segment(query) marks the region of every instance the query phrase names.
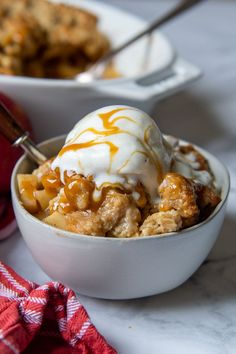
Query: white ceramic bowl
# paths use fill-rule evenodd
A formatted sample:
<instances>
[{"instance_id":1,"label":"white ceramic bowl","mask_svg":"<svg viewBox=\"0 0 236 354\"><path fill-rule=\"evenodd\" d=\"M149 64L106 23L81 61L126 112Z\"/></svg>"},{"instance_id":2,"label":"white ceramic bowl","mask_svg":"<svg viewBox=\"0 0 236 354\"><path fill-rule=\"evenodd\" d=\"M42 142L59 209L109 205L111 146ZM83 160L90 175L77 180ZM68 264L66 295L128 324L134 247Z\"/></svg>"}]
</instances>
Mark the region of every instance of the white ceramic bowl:
<instances>
[{"instance_id":1,"label":"white ceramic bowl","mask_svg":"<svg viewBox=\"0 0 236 354\"><path fill-rule=\"evenodd\" d=\"M43 223L27 212L20 203L16 181L17 173L30 173L34 166L24 155L16 164L12 177L12 196L14 209L19 227L25 241L35 259L45 272L53 279L61 281L82 294L94 297L110 299L123 299L136 298L160 293L170 290L178 286L188 279L198 268L204 260L213 246L220 231L224 217L226 202L229 190L229 175L222 163L209 153L197 147L203 155L207 158L216 177L217 184L222 188L222 200L208 219L197 225L176 233L138 238L119 239L81 235L61 230ZM42 151L49 156L56 155L64 141L64 137L59 137L47 141L41 144Z\"/></svg>"},{"instance_id":2,"label":"white ceramic bowl","mask_svg":"<svg viewBox=\"0 0 236 354\"><path fill-rule=\"evenodd\" d=\"M67 131L81 118L89 112L101 107L116 103L129 105L138 107L147 112L151 111L156 98L165 97L175 92L199 76L200 70L178 59L173 48L165 36L156 31L153 37L151 49L147 49L147 39L142 39L118 57L116 63L118 70L123 74L125 78L110 80L102 80L89 84L80 84L73 80L56 80L15 77L0 75L0 90L8 94L22 105L31 118L37 141L42 141L50 137L59 135ZM77 4L99 15L101 29L110 37L112 44L116 46L146 26L146 22L131 14L100 2L80 0L63 0L73 4ZM147 62L145 69L142 68L145 61Z\"/></svg>"}]
</instances>

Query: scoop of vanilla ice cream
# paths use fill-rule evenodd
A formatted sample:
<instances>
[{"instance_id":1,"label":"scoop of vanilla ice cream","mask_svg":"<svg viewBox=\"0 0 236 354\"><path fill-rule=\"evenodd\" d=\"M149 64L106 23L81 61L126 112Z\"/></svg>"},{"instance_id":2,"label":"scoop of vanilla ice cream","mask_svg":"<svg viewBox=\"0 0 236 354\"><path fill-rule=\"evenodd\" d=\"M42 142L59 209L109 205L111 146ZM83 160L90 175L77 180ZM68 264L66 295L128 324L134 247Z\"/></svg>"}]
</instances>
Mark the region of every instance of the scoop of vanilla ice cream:
<instances>
[{"instance_id":1,"label":"scoop of vanilla ice cream","mask_svg":"<svg viewBox=\"0 0 236 354\"><path fill-rule=\"evenodd\" d=\"M96 186L98 190L108 184L121 184L128 189L134 189L138 181L142 183L152 200L158 199L158 187L161 182L164 175L169 171L172 157L171 149L164 139L159 129L153 119L139 109L131 107L118 105L120 106L110 106L99 109L89 114L79 121L68 135L65 144L51 165L53 169L59 168L62 182L64 181L64 172L81 174L85 176L93 176Z\"/></svg>"}]
</instances>

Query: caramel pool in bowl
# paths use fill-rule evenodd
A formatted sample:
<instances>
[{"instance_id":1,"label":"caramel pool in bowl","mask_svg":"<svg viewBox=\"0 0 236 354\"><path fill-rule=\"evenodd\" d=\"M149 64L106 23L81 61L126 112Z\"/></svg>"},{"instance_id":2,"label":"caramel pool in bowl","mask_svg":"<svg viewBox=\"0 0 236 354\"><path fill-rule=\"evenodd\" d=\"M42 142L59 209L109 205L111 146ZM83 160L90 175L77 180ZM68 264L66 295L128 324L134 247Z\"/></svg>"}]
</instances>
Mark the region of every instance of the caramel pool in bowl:
<instances>
[{"instance_id":1,"label":"caramel pool in bowl","mask_svg":"<svg viewBox=\"0 0 236 354\"><path fill-rule=\"evenodd\" d=\"M51 278L62 282L71 287L82 294L93 297L111 299L124 299L137 298L161 293L175 288L184 282L197 270L212 248L219 234L224 219L226 203L229 191L229 175L223 164L211 154L200 148L196 147L207 159L222 191L221 196L222 200L210 216L203 222L182 231L154 236L128 238L122 239L81 235L57 229L42 222L27 212L22 206L19 199L16 177L18 173L30 173L35 167L24 155L16 165L12 175L12 199L17 221L22 235L34 258L41 267ZM46 141L40 144L42 151L48 156L56 155L64 143L65 136L61 136Z\"/></svg>"}]
</instances>

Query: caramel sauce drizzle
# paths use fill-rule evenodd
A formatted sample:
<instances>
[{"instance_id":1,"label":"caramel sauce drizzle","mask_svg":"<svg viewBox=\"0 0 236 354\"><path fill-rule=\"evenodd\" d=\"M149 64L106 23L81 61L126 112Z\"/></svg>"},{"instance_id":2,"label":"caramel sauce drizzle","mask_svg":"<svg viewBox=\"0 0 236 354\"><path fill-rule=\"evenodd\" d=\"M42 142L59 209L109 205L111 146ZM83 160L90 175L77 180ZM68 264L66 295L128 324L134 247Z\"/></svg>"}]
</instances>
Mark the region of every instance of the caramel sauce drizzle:
<instances>
[{"instance_id":1,"label":"caramel sauce drizzle","mask_svg":"<svg viewBox=\"0 0 236 354\"><path fill-rule=\"evenodd\" d=\"M67 145L61 149L60 153L59 151L59 156L62 156L65 152L70 151L75 151L81 149L83 149L98 145L102 145L105 144L109 146L110 150L112 156L116 154L119 149L116 145L111 142L107 141L103 142L99 142L95 140L91 140L93 141L83 142L85 143L79 143Z\"/></svg>"},{"instance_id":2,"label":"caramel sauce drizzle","mask_svg":"<svg viewBox=\"0 0 236 354\"><path fill-rule=\"evenodd\" d=\"M60 151L58 155L61 156L68 151L75 151L81 149L88 148L92 146L100 145L105 144L109 146L110 150L110 164L108 172L110 171L113 159L115 155L120 149L116 145L109 141L105 141L103 142L95 140L95 139L87 142L81 143L71 143L79 138L83 134L86 132L92 132L96 135L105 136L110 136L114 134L125 133L129 133L125 131L114 125L118 120L125 119L136 123L132 118L124 116L117 117L110 121L110 118L116 113L127 109L125 108L118 108L106 113L99 114L99 116L102 120L105 131L100 131L94 128L88 128L83 131L72 140L71 140L69 144L63 147Z\"/></svg>"},{"instance_id":3,"label":"caramel sauce drizzle","mask_svg":"<svg viewBox=\"0 0 236 354\"><path fill-rule=\"evenodd\" d=\"M93 146L102 145L108 145L110 149L110 162L108 172L110 171L113 158L118 151L119 149L116 145L111 142L107 141L101 142L94 140L83 143L79 143L67 145L61 149L60 153L59 151L59 156L63 155L66 151L75 151Z\"/></svg>"},{"instance_id":4,"label":"caramel sauce drizzle","mask_svg":"<svg viewBox=\"0 0 236 354\"><path fill-rule=\"evenodd\" d=\"M139 150L134 151L130 156L129 159L127 159L124 163L118 170L118 172L121 172L122 169L127 166L131 159L134 155L139 153L144 155L145 157L149 158L149 154L147 152Z\"/></svg>"},{"instance_id":5,"label":"caramel sauce drizzle","mask_svg":"<svg viewBox=\"0 0 236 354\"><path fill-rule=\"evenodd\" d=\"M114 123L119 120L124 119L128 120L132 122L136 123L132 118L124 116L121 116L117 117L110 121L110 119L114 114L127 109L128 108L118 108L108 112L99 114L100 119L101 118L103 122L103 126L106 130L110 131L111 130L120 131L120 128L116 126L114 126Z\"/></svg>"},{"instance_id":6,"label":"caramel sauce drizzle","mask_svg":"<svg viewBox=\"0 0 236 354\"><path fill-rule=\"evenodd\" d=\"M96 135L104 136L108 136L121 133L124 132L124 133L128 133L127 131L123 130L113 124L121 119L125 119L134 123L137 123L132 118L125 116L121 116L117 117L110 121L111 116L120 111L125 110L125 108L118 108L120 109L115 109L109 112L105 113L98 114L101 119L103 123L103 126L105 130L100 131L94 128L87 128L81 132L69 141L68 143L72 144L75 140L79 139L80 136L87 132L91 132L95 134Z\"/></svg>"}]
</instances>

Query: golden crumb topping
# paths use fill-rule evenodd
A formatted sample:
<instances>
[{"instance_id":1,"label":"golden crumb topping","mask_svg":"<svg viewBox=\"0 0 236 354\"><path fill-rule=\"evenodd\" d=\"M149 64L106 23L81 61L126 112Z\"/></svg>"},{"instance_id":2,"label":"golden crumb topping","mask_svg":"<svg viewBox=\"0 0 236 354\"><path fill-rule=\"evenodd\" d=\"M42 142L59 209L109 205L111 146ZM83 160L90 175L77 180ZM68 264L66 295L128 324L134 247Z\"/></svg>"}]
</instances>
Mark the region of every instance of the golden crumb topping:
<instances>
[{"instance_id":1,"label":"golden crumb topping","mask_svg":"<svg viewBox=\"0 0 236 354\"><path fill-rule=\"evenodd\" d=\"M77 7L62 4L52 3L46 0L1 0L0 5L0 73L2 74L54 78L71 78L91 65L107 52L110 47L110 43L106 36L99 31L98 26L98 20L95 15L87 11Z\"/></svg>"}]
</instances>

